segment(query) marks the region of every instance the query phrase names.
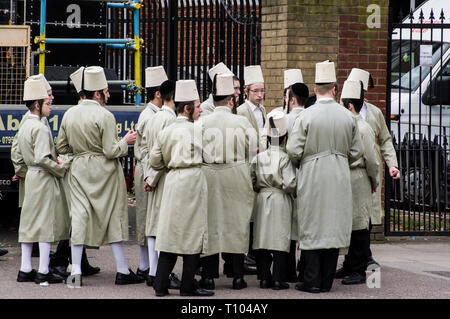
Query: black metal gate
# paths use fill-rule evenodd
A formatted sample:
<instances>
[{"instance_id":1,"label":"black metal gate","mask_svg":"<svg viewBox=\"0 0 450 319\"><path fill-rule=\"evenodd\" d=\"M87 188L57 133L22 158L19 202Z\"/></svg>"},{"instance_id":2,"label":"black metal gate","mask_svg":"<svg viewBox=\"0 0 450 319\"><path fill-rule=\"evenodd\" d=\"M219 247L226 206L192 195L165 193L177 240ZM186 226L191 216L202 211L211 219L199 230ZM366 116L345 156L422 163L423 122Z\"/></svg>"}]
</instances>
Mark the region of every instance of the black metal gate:
<instances>
[{"instance_id":1,"label":"black metal gate","mask_svg":"<svg viewBox=\"0 0 450 319\"><path fill-rule=\"evenodd\" d=\"M144 42L144 47L142 51L141 78L145 75L145 67L163 65L170 79L195 79L202 99L206 98L211 86L207 71L217 63L224 62L242 81L244 66L249 65L260 64L261 41L261 6L258 0L187 0L183 1L173 0L145 0L140 11L141 28L140 32ZM134 79L134 58L125 50L116 50L107 48L106 59L106 68L115 69L120 79ZM117 38L132 37L132 14L124 10L108 10L108 32L111 37ZM124 94L125 103L134 103L133 93Z\"/></svg>"},{"instance_id":2,"label":"black metal gate","mask_svg":"<svg viewBox=\"0 0 450 319\"><path fill-rule=\"evenodd\" d=\"M421 12L414 17L413 11L403 23L389 23L389 65L387 93L388 100L387 107L388 119L393 137L402 178L394 182L386 173L385 196L385 235L450 235L450 174L449 147L448 143L450 135L450 24L447 18L450 13L439 10L438 12Z\"/></svg>"}]
</instances>

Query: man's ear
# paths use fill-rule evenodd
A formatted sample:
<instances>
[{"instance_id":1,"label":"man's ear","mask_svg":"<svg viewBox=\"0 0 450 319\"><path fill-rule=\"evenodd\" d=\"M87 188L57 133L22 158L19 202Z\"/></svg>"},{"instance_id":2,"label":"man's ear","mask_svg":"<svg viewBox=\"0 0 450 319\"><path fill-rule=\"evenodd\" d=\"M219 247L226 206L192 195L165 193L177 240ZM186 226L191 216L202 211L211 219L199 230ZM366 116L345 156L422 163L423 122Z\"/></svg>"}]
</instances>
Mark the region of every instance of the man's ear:
<instances>
[{"instance_id":1,"label":"man's ear","mask_svg":"<svg viewBox=\"0 0 450 319\"><path fill-rule=\"evenodd\" d=\"M160 91L156 91L155 96L156 98L161 99L162 99L162 95L161 95Z\"/></svg>"}]
</instances>

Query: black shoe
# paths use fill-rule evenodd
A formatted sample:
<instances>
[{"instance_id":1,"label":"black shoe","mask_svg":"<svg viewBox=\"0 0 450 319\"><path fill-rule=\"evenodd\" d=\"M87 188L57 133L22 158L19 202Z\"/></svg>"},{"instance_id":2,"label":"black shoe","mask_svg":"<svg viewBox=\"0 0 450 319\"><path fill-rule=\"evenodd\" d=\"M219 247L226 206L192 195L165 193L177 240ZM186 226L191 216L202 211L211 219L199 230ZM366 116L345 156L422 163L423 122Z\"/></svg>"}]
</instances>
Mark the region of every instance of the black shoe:
<instances>
[{"instance_id":1,"label":"black shoe","mask_svg":"<svg viewBox=\"0 0 450 319\"><path fill-rule=\"evenodd\" d=\"M237 290L239 290L247 288L247 284L243 278L234 278L233 280L232 289Z\"/></svg>"},{"instance_id":2,"label":"black shoe","mask_svg":"<svg viewBox=\"0 0 450 319\"><path fill-rule=\"evenodd\" d=\"M250 265L244 263L244 274L247 275L255 275L257 274L257 270L256 266Z\"/></svg>"},{"instance_id":3,"label":"black shoe","mask_svg":"<svg viewBox=\"0 0 450 319\"><path fill-rule=\"evenodd\" d=\"M177 277L175 273L171 273L169 276L169 289L179 290L181 287L181 282L179 278Z\"/></svg>"},{"instance_id":4,"label":"black shoe","mask_svg":"<svg viewBox=\"0 0 450 319\"><path fill-rule=\"evenodd\" d=\"M65 270L67 270L67 267L63 266L52 266L54 267L49 267L49 270L53 273L65 279L71 274Z\"/></svg>"},{"instance_id":5,"label":"black shoe","mask_svg":"<svg viewBox=\"0 0 450 319\"><path fill-rule=\"evenodd\" d=\"M288 277L286 280L286 282L291 283L297 283L299 281L297 275L295 274L296 275L292 274L294 275Z\"/></svg>"},{"instance_id":6,"label":"black shoe","mask_svg":"<svg viewBox=\"0 0 450 319\"><path fill-rule=\"evenodd\" d=\"M37 284L47 282L50 284L58 283L62 283L64 280L63 278L49 271L49 273L45 274L44 274L37 272L36 275L34 282Z\"/></svg>"},{"instance_id":7,"label":"black shoe","mask_svg":"<svg viewBox=\"0 0 450 319\"><path fill-rule=\"evenodd\" d=\"M366 270L369 271L373 271L381 267L379 263L374 260L372 256L370 256L367 261L367 266Z\"/></svg>"},{"instance_id":8,"label":"black shoe","mask_svg":"<svg viewBox=\"0 0 450 319\"><path fill-rule=\"evenodd\" d=\"M180 292L180 296L187 296L204 297L209 297L214 295L214 292L212 291L207 290L199 288L191 292Z\"/></svg>"},{"instance_id":9,"label":"black shoe","mask_svg":"<svg viewBox=\"0 0 450 319\"><path fill-rule=\"evenodd\" d=\"M6 255L8 252L8 250L2 249L0 249L0 256Z\"/></svg>"},{"instance_id":10,"label":"black shoe","mask_svg":"<svg viewBox=\"0 0 450 319\"><path fill-rule=\"evenodd\" d=\"M273 282L270 280L261 280L260 283L260 288L263 289L267 289L273 287Z\"/></svg>"},{"instance_id":11,"label":"black shoe","mask_svg":"<svg viewBox=\"0 0 450 319\"><path fill-rule=\"evenodd\" d=\"M155 289L155 296L159 297L163 297L169 295L169 292L167 288L166 290L162 291L156 291Z\"/></svg>"},{"instance_id":12,"label":"black shoe","mask_svg":"<svg viewBox=\"0 0 450 319\"><path fill-rule=\"evenodd\" d=\"M20 269L17 278L17 282L34 282L37 273L34 269L29 272L28 273L20 271Z\"/></svg>"},{"instance_id":13,"label":"black shoe","mask_svg":"<svg viewBox=\"0 0 450 319\"><path fill-rule=\"evenodd\" d=\"M117 272L116 275L115 283L116 285L120 285L137 284L142 283L146 280L139 277L130 269L129 270L130 274L125 274Z\"/></svg>"},{"instance_id":14,"label":"black shoe","mask_svg":"<svg viewBox=\"0 0 450 319\"><path fill-rule=\"evenodd\" d=\"M345 278L345 277L350 275L351 273L344 269L344 267L343 267L339 269L338 269L335 274L334 278L337 279L341 279Z\"/></svg>"},{"instance_id":15,"label":"black shoe","mask_svg":"<svg viewBox=\"0 0 450 319\"><path fill-rule=\"evenodd\" d=\"M136 276L137 276L145 280L146 280L149 274L149 268L146 270L141 270L138 268L136 272Z\"/></svg>"},{"instance_id":16,"label":"black shoe","mask_svg":"<svg viewBox=\"0 0 450 319\"><path fill-rule=\"evenodd\" d=\"M214 279L209 279L207 278L203 279L203 278L199 281L198 286L201 288L208 290L215 290L215 284Z\"/></svg>"},{"instance_id":17,"label":"black shoe","mask_svg":"<svg viewBox=\"0 0 450 319\"><path fill-rule=\"evenodd\" d=\"M155 276L148 275L146 278L146 283L148 287L149 285L149 287L153 286L155 280Z\"/></svg>"},{"instance_id":18,"label":"black shoe","mask_svg":"<svg viewBox=\"0 0 450 319\"><path fill-rule=\"evenodd\" d=\"M289 287L290 287L288 283L280 281L275 281L272 288L274 290L280 290L289 289Z\"/></svg>"},{"instance_id":19,"label":"black shoe","mask_svg":"<svg viewBox=\"0 0 450 319\"><path fill-rule=\"evenodd\" d=\"M201 266L197 268L196 275L201 276L202 272L202 267Z\"/></svg>"},{"instance_id":20,"label":"black shoe","mask_svg":"<svg viewBox=\"0 0 450 319\"><path fill-rule=\"evenodd\" d=\"M330 292L331 288L330 289L322 288L320 290L321 293L326 293Z\"/></svg>"},{"instance_id":21,"label":"black shoe","mask_svg":"<svg viewBox=\"0 0 450 319\"><path fill-rule=\"evenodd\" d=\"M100 272L100 268L98 267L94 267L90 265L87 265L87 267L82 267L81 269L83 277L84 276L91 276L96 274Z\"/></svg>"},{"instance_id":22,"label":"black shoe","mask_svg":"<svg viewBox=\"0 0 450 319\"><path fill-rule=\"evenodd\" d=\"M295 289L301 291L311 293L320 293L321 291L321 289L317 287L310 287L304 283L299 283L295 285Z\"/></svg>"},{"instance_id":23,"label":"black shoe","mask_svg":"<svg viewBox=\"0 0 450 319\"><path fill-rule=\"evenodd\" d=\"M366 283L366 278L365 274L363 277L361 274L357 273L352 273L351 275L344 278L341 283L344 285L351 285L362 284Z\"/></svg>"}]
</instances>

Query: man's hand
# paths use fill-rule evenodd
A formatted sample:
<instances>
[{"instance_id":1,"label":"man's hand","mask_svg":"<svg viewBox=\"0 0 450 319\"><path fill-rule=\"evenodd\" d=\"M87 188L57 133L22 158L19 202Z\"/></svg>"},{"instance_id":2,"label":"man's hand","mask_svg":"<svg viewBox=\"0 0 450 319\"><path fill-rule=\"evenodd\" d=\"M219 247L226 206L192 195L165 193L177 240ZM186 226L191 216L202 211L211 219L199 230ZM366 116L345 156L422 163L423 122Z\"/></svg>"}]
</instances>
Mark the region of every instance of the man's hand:
<instances>
[{"instance_id":1,"label":"man's hand","mask_svg":"<svg viewBox=\"0 0 450 319\"><path fill-rule=\"evenodd\" d=\"M377 192L377 188L376 186L373 190L372 188L372 194Z\"/></svg>"},{"instance_id":2,"label":"man's hand","mask_svg":"<svg viewBox=\"0 0 450 319\"><path fill-rule=\"evenodd\" d=\"M394 179L400 179L400 172L397 167L393 167L389 168L389 173L393 180Z\"/></svg>"},{"instance_id":3,"label":"man's hand","mask_svg":"<svg viewBox=\"0 0 450 319\"><path fill-rule=\"evenodd\" d=\"M19 176L15 175L12 177L12 181L15 182L19 180L21 178Z\"/></svg>"},{"instance_id":4,"label":"man's hand","mask_svg":"<svg viewBox=\"0 0 450 319\"><path fill-rule=\"evenodd\" d=\"M130 130L124 137L123 139L127 142L128 145L134 144L136 140L137 132L134 132Z\"/></svg>"},{"instance_id":5,"label":"man's hand","mask_svg":"<svg viewBox=\"0 0 450 319\"><path fill-rule=\"evenodd\" d=\"M63 162L61 158L58 156L57 158L57 162L59 166L63 166Z\"/></svg>"}]
</instances>

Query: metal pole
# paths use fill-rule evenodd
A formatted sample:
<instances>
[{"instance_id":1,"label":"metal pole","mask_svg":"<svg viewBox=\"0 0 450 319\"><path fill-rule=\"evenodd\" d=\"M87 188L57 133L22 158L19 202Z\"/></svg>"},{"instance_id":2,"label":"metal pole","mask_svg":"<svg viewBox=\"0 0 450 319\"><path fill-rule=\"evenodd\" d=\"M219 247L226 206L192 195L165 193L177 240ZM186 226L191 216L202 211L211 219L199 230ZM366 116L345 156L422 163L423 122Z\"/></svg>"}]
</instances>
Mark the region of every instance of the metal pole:
<instances>
[{"instance_id":1,"label":"metal pole","mask_svg":"<svg viewBox=\"0 0 450 319\"><path fill-rule=\"evenodd\" d=\"M141 103L141 77L140 54L140 33L139 12L140 4L134 2L130 5L134 5L133 18L134 16L134 32L135 50L134 54L135 62L135 82L138 89L136 96L136 104L138 107Z\"/></svg>"},{"instance_id":2,"label":"metal pole","mask_svg":"<svg viewBox=\"0 0 450 319\"><path fill-rule=\"evenodd\" d=\"M178 54L177 53L177 43L176 45L177 37L177 23L178 23L176 18L178 14L177 9L178 11L178 0L170 0L169 5L168 30L169 39L168 44L168 78L174 81L177 80L177 67L178 63L177 58Z\"/></svg>"},{"instance_id":3,"label":"metal pole","mask_svg":"<svg viewBox=\"0 0 450 319\"><path fill-rule=\"evenodd\" d=\"M62 43L69 44L130 44L134 42L133 39L93 39L71 38L52 38L42 39L42 38L39 40L44 40L44 42L49 43L53 43L53 44L57 43L62 44Z\"/></svg>"},{"instance_id":4,"label":"metal pole","mask_svg":"<svg viewBox=\"0 0 450 319\"><path fill-rule=\"evenodd\" d=\"M46 0L41 0L40 17L40 38L41 40L45 40L46 19ZM45 41L41 41L40 44L39 66L39 73L44 75L45 71Z\"/></svg>"}]
</instances>

